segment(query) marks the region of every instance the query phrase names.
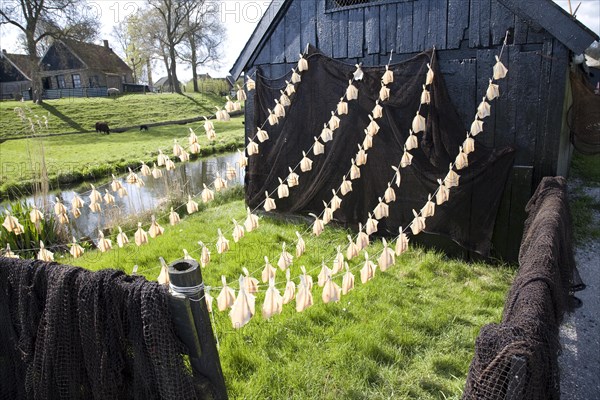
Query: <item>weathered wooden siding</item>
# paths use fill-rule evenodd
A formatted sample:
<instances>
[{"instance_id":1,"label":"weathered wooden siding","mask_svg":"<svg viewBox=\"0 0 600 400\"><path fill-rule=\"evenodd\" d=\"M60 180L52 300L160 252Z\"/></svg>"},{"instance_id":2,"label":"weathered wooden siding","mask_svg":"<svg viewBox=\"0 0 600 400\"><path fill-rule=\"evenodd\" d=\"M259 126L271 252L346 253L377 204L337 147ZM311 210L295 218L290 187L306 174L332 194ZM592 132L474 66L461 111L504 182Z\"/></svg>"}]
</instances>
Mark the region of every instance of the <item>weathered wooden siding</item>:
<instances>
[{"instance_id":1,"label":"weathered wooden siding","mask_svg":"<svg viewBox=\"0 0 600 400\"><path fill-rule=\"evenodd\" d=\"M568 49L540 27L517 16L496 0L389 0L334 10L326 10L326 0L307 1L293 0L284 11L285 15L250 61L249 71L260 66L266 75L278 78L294 66L300 52L310 43L329 56L350 63L361 62L365 65L382 65L388 62L390 49L394 49L393 61L400 61L434 46L451 97L467 128L486 89L495 59L500 49L507 30L512 31L512 44L506 48L503 59L509 70L508 78L500 82L502 95L494 104L492 117L486 119L484 134L477 137L488 146L515 146L517 150L513 175L508 184L497 222L496 248L507 258L514 259L518 250L525 203L542 177L559 173L559 158L564 166L567 142L563 137L562 121L568 59ZM253 120L252 108L246 108L248 122Z\"/></svg>"}]
</instances>

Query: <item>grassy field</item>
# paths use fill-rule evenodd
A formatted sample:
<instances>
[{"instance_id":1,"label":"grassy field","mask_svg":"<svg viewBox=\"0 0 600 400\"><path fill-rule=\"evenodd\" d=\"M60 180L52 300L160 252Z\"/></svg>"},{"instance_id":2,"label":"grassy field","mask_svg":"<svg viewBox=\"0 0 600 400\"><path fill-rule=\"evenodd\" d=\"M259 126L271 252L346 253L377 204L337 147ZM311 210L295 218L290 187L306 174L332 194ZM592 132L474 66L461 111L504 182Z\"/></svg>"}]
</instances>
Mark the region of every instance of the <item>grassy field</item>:
<instances>
[{"instance_id":1,"label":"grassy field","mask_svg":"<svg viewBox=\"0 0 600 400\"><path fill-rule=\"evenodd\" d=\"M59 184L78 182L85 180L94 181L110 177L111 173L126 171L128 166L140 167L140 160L147 162L155 161L159 148L171 157L173 140L177 138L182 146L187 146L188 127L192 127L197 133L201 147L201 155L233 150L243 147L243 117L237 117L228 122L214 122L218 140L209 143L205 135L202 122L183 125L173 125L153 127L145 133L135 130L107 135L91 133L12 140L0 143L0 198L17 195L28 192L32 183L33 171L39 169L39 154L44 151L51 187L55 187Z\"/></svg>"},{"instance_id":2,"label":"grassy field","mask_svg":"<svg viewBox=\"0 0 600 400\"><path fill-rule=\"evenodd\" d=\"M28 107L27 116L41 115L48 115L49 121L49 134L54 134L70 132L83 132L93 130L96 122L105 121L109 123L111 129L157 122L179 120L207 115L212 115L215 111L214 105L223 106L226 99L211 93L188 93L183 95L167 94L127 95L115 98L69 98L45 101L42 105L36 105L31 102L0 102L0 120L2 124L0 131L0 139L29 135L30 131L25 127L14 111L14 107Z\"/></svg>"},{"instance_id":3,"label":"grassy field","mask_svg":"<svg viewBox=\"0 0 600 400\"><path fill-rule=\"evenodd\" d=\"M600 212L600 202L589 194L589 189L600 187L600 156L586 156L575 152L570 172L572 178L576 179L572 186L572 190L570 202L573 219L575 240L580 243L590 240L600 240L600 226L594 222L593 213Z\"/></svg>"},{"instance_id":4,"label":"grassy field","mask_svg":"<svg viewBox=\"0 0 600 400\"><path fill-rule=\"evenodd\" d=\"M505 295L513 274L512 269L452 260L438 253L414 249L399 257L395 266L385 272L378 271L371 282L361 285L358 271L362 266L362 256L349 262L357 280L356 288L336 304L323 304L316 280L322 258L329 262L335 254L335 245L345 243L347 231L340 229L328 229L317 239L305 234L307 253L293 262L292 277L300 275L300 265L305 265L315 280L313 291L315 305L302 313L296 313L294 303L284 306L283 314L266 321L259 315L265 293L258 293L257 314L248 325L235 331L226 313L215 312L215 328L220 344L221 361L231 398L258 399L388 399L459 399L473 353L475 339L482 325L500 320ZM307 226L263 218L257 231L249 233L236 245L231 239L231 217L243 222L245 214L243 201L236 200L210 207L199 213L183 218L181 224L170 228L164 220L165 233L139 249L134 245L102 254L90 250L80 259L63 258L62 262L95 270L118 267L130 273L134 264L140 265L139 273L154 280L159 272L157 257L162 256L169 262L181 257L183 247L196 256L198 239L210 245L213 259L203 273L207 285L220 285L220 277L223 273L234 288L243 265L259 280L265 254L276 264L282 241L293 242L296 230L304 231ZM231 251L219 257L214 246L217 228L222 228L231 241ZM382 246L372 245L369 251L373 258ZM283 274L278 270L277 282L285 281ZM340 276L334 280L341 285Z\"/></svg>"}]
</instances>

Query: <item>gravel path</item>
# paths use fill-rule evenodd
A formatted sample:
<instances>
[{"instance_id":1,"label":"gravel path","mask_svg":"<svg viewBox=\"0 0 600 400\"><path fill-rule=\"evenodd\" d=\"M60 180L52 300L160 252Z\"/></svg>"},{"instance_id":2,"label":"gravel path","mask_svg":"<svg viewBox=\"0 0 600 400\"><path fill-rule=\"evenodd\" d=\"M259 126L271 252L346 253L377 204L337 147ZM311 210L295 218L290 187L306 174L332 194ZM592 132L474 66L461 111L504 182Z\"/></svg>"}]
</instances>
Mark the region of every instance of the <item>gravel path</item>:
<instances>
[{"instance_id":1,"label":"gravel path","mask_svg":"<svg viewBox=\"0 0 600 400\"><path fill-rule=\"evenodd\" d=\"M584 244L577 246L575 250L576 263L583 281L587 286L585 290L575 293L582 302L582 306L566 317L560 330L560 339L563 350L559 360L561 371L561 400L600 400L600 242L596 240L591 240ZM583 187L585 193L600 204L600 187ZM600 225L600 213L595 211L593 220L594 224ZM581 185L576 180L573 185Z\"/></svg>"}]
</instances>

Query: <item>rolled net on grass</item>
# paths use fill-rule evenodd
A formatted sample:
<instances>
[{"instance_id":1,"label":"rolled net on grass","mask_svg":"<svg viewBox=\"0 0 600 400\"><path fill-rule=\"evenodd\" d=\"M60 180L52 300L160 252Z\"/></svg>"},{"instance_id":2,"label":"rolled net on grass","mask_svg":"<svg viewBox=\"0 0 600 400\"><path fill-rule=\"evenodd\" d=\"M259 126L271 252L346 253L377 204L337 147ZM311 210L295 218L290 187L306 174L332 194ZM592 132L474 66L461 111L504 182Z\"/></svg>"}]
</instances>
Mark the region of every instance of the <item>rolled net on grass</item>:
<instances>
[{"instance_id":1,"label":"rolled net on grass","mask_svg":"<svg viewBox=\"0 0 600 400\"><path fill-rule=\"evenodd\" d=\"M501 324L491 324L483 327L476 342L474 359L471 364L464 392L463 399L528 399L560 399L558 357L560 349L559 328L564 312L570 310L569 294L584 287L576 270L572 248L572 225L566 190L566 181L560 177L543 179L525 209L528 213L519 255L519 271L508 294Z\"/></svg>"},{"instance_id":2,"label":"rolled net on grass","mask_svg":"<svg viewBox=\"0 0 600 400\"><path fill-rule=\"evenodd\" d=\"M186 350L174 332L168 302L167 288L138 276L129 276L120 271L106 270L95 272L59 264L28 260L17 260L0 257L0 399L70 400L85 399L201 399L209 395L199 381L195 381L182 355Z\"/></svg>"},{"instance_id":3,"label":"rolled net on grass","mask_svg":"<svg viewBox=\"0 0 600 400\"><path fill-rule=\"evenodd\" d=\"M581 71L575 70L570 73L570 79L573 97L573 103L568 116L569 125L571 132L571 140L576 149L583 154L592 155L600 153L600 95L596 95L592 86Z\"/></svg>"},{"instance_id":4,"label":"rolled net on grass","mask_svg":"<svg viewBox=\"0 0 600 400\"><path fill-rule=\"evenodd\" d=\"M343 197L341 208L334 215L338 222L354 226L366 220L368 210L373 210L394 174L391 165L398 166L409 131L419 105L428 63L432 63L435 76L431 89L431 104L420 108L427 121L427 132L418 134L419 148L410 152L414 155L411 166L401 169L402 181L400 189L396 189L397 201L390 204L390 216L379 222L379 235L397 235L399 226L407 226L413 218L412 209L421 210L429 194L438 188L437 179L444 178L466 136L463 124L448 96L443 77L431 52L424 52L409 60L389 67L394 71L394 82L390 84L390 99L382 103L384 117L376 120L382 129L373 139L373 147L367 151L369 162L361 168L361 178L352 182L354 191ZM279 184L278 178L284 178L289 174L288 167L293 167L302 159L302 152L309 149L345 92L356 67L328 58L311 47L308 58L309 70L302 72L302 81L284 118L277 126L266 126L270 139L260 144L260 153L250 157L246 178L246 200L251 207L261 206L265 191L272 192ZM514 156L513 148L488 149L477 140L476 151L469 155L469 167L460 171L460 186L451 189L450 200L436 210L435 216L427 219L426 232L446 235L467 249L488 255L497 211ZM364 130L370 121L369 116L379 95L384 67L363 67L364 79L353 82L359 91L358 100L348 101L348 114L341 116L340 126L333 135L333 140L325 144L325 154L318 156L307 154L313 161L313 170L300 174L300 186L290 189L289 197L276 200L277 212L292 213L321 213L324 201L330 201L332 189L337 189L365 135ZM259 69L256 82L254 124L260 128L289 76L274 80L266 79Z\"/></svg>"}]
</instances>

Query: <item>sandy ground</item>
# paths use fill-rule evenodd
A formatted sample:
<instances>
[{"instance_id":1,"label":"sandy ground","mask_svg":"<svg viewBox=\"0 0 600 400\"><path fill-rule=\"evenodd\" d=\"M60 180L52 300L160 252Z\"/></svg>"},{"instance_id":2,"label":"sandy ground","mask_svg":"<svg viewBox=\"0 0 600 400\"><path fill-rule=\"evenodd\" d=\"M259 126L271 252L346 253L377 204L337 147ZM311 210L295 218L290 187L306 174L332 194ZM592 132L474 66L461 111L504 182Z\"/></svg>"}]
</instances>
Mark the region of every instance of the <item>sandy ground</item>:
<instances>
[{"instance_id":1,"label":"sandy ground","mask_svg":"<svg viewBox=\"0 0 600 400\"><path fill-rule=\"evenodd\" d=\"M571 314L567 315L560 330L560 338L563 350L559 360L561 371L561 400L600 400L600 242L596 240L591 240L586 243L576 247L575 252L576 263L583 281L587 285L586 289L575 294L583 303L581 307L574 310ZM600 187L583 187L586 193L600 203ZM593 224L600 225L600 213L595 212ZM574 185L581 184L575 180Z\"/></svg>"}]
</instances>

